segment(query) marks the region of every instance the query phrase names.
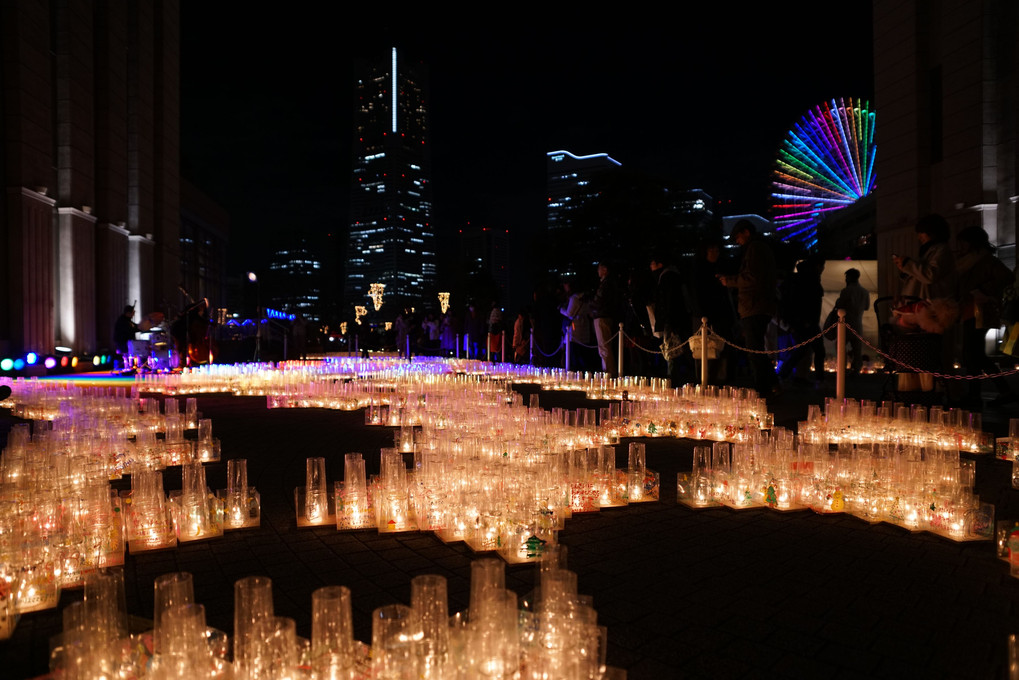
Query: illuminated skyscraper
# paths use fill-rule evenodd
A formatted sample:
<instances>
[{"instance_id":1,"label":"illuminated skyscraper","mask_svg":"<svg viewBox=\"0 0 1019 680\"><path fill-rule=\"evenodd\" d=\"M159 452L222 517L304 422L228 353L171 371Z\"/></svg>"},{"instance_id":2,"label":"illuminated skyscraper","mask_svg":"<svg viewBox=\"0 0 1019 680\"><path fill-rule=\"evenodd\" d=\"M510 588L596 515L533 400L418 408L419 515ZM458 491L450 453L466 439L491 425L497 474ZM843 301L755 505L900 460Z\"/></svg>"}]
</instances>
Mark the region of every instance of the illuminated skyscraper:
<instances>
[{"instance_id":1,"label":"illuminated skyscraper","mask_svg":"<svg viewBox=\"0 0 1019 680\"><path fill-rule=\"evenodd\" d=\"M354 157L351 216L344 291L346 304L364 304L371 282L386 284L386 299L399 305L416 304L434 292L435 266L434 228L431 221L430 155L427 113L425 71L421 65L405 63L393 47L388 60L360 64L356 83Z\"/></svg>"},{"instance_id":2,"label":"illuminated skyscraper","mask_svg":"<svg viewBox=\"0 0 1019 680\"><path fill-rule=\"evenodd\" d=\"M604 153L577 156L567 151L561 150L547 153L547 228L552 231L568 229L572 225L576 212L597 196L598 189L592 185L592 179L620 167L620 163Z\"/></svg>"},{"instance_id":3,"label":"illuminated skyscraper","mask_svg":"<svg viewBox=\"0 0 1019 680\"><path fill-rule=\"evenodd\" d=\"M287 313L300 314L308 321L319 322L323 320L323 264L317 253L324 251L311 237L296 233L288 236L280 247L276 248L269 266L268 279L269 300L272 307Z\"/></svg>"}]
</instances>

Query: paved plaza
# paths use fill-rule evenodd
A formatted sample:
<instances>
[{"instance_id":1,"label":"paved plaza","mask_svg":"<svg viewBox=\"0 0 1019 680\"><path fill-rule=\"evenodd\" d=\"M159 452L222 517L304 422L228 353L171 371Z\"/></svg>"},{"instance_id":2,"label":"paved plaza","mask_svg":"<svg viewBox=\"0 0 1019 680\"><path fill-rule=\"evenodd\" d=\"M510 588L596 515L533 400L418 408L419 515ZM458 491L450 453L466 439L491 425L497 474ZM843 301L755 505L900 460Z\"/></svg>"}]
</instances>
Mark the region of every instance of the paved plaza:
<instances>
[{"instance_id":1,"label":"paved plaza","mask_svg":"<svg viewBox=\"0 0 1019 680\"><path fill-rule=\"evenodd\" d=\"M676 503L676 472L690 470L693 441L647 439L647 465L661 474L661 501L573 516L558 537L568 549L568 567L578 574L579 592L592 596L600 624L608 627L608 664L626 670L631 680L670 678L802 678L1005 677L1008 634L1019 632L1019 585L989 543L960 543L883 524L873 526L849 516L766 510L690 509ZM305 409L267 409L263 397L199 396L197 405L222 443L223 462L207 465L209 487L224 488L227 458L248 458L250 483L262 494L262 526L163 552L128 555L125 568L128 612L143 619L152 616L154 576L184 570L194 574L196 600L206 606L209 625L231 631L234 580L257 573L273 580L276 614L296 618L299 635L310 636L312 590L327 584L346 585L352 590L356 638L370 641L370 612L381 605L409 601L411 577L432 573L448 578L451 613L467 608L472 551L463 543L445 544L429 533L380 535L373 530L341 533L331 528L296 528L293 490L303 483L305 458L326 457L330 482L341 479L345 452L363 452L370 474L378 471L380 447L392 446L393 429L364 427L364 413ZM0 644L0 678L25 678L46 673L50 638L60 630L60 612L52 610L23 616L12 639ZM977 487L984 501L995 502L999 518L1019 517L1019 504L1010 485L1011 465L983 456L977 461ZM779 424L794 425L821 393L784 394L771 405ZM507 566L507 587L524 596L535 584L534 565ZM578 393L541 393L542 407L590 405ZM985 413L986 430L1007 427L1008 413ZM180 488L179 467L166 472L166 489ZM61 608L81 597L80 589L62 593ZM626 467L626 439L617 448L617 467ZM870 382L849 385L858 392L876 389ZM2 432L13 420L3 413Z\"/></svg>"}]
</instances>

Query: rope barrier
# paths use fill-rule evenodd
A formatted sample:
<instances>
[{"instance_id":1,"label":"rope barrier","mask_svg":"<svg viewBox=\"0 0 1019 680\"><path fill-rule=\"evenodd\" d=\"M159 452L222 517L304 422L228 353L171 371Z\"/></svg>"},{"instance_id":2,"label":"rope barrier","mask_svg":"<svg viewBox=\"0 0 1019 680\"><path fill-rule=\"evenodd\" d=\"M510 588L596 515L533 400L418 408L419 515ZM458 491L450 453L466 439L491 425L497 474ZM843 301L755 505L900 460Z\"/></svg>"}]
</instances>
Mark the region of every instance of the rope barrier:
<instances>
[{"instance_id":1,"label":"rope barrier","mask_svg":"<svg viewBox=\"0 0 1019 680\"><path fill-rule=\"evenodd\" d=\"M927 373L938 378L957 380L980 380L1019 375L1019 368L992 374L968 375L956 375L924 371L891 356L869 342L851 325L845 324L847 329L865 346L884 358L908 371L918 373ZM756 350L740 346L715 333L709 326L707 335L711 339L720 342L737 350L752 354L774 355L799 349L812 343L839 326L837 321L813 336L794 345L774 350ZM648 354L664 356L663 349L647 349L626 333L622 336L633 346ZM565 339L552 354L546 354L537 346L537 352L548 358L554 356L562 350L565 344ZM688 345L699 336L700 328L697 333L674 348L678 350ZM599 345L588 345L572 340L576 345L590 349L596 349ZM620 332L605 340L606 345L619 338Z\"/></svg>"},{"instance_id":2,"label":"rope barrier","mask_svg":"<svg viewBox=\"0 0 1019 680\"><path fill-rule=\"evenodd\" d=\"M546 358L550 358L556 355L564 348L565 342L561 341L557 348L553 352L548 354L542 351L541 347L537 344L536 342L534 346L536 351L540 354Z\"/></svg>"},{"instance_id":3,"label":"rope barrier","mask_svg":"<svg viewBox=\"0 0 1019 680\"><path fill-rule=\"evenodd\" d=\"M862 344L868 347L887 360L904 368L913 373L926 373L938 378L958 380L978 380L991 379L1019 374L1019 368L1008 371L1003 371L995 374L963 375L946 374L926 371L915 367L893 357L870 343L864 338L851 326L847 324L847 328L860 340Z\"/></svg>"},{"instance_id":4,"label":"rope barrier","mask_svg":"<svg viewBox=\"0 0 1019 680\"><path fill-rule=\"evenodd\" d=\"M756 350L739 346L719 335L709 329L709 336L721 341L734 349L755 354L776 355L782 353L791 351L810 344L822 337L831 330L837 327L838 322L835 322L812 337L794 345L774 350Z\"/></svg>"},{"instance_id":5,"label":"rope barrier","mask_svg":"<svg viewBox=\"0 0 1019 680\"><path fill-rule=\"evenodd\" d=\"M600 346L598 344L592 345L587 345L579 342L575 340L572 340L573 343L585 348L592 349L596 349ZM607 345L615 340L619 337L619 330L614 335L607 339L606 338L605 344Z\"/></svg>"},{"instance_id":6,"label":"rope barrier","mask_svg":"<svg viewBox=\"0 0 1019 680\"><path fill-rule=\"evenodd\" d=\"M664 352L660 349L651 350L646 348L641 345L628 335L624 333L624 339L629 340L632 346L637 348L646 353L655 355L664 356ZM689 342L689 339L686 342L680 345L677 349L681 349L683 345Z\"/></svg>"}]
</instances>

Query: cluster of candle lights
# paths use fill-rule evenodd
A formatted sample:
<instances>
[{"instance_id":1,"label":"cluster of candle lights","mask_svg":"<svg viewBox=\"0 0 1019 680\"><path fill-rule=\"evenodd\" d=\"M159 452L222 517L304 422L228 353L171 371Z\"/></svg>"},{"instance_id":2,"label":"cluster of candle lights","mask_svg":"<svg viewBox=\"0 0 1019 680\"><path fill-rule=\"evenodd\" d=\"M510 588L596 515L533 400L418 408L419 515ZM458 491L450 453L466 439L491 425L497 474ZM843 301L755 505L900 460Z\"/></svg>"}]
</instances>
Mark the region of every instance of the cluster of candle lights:
<instances>
[{"instance_id":1,"label":"cluster of candle lights","mask_svg":"<svg viewBox=\"0 0 1019 680\"><path fill-rule=\"evenodd\" d=\"M161 413L158 400L138 398L137 391L34 380L18 382L8 407L23 418L34 418L34 432L28 423L13 426L0 463L0 638L9 637L20 614L55 607L61 588L81 587L91 572L124 563L125 549L132 553L172 547L181 542L220 536L225 529L257 526L259 517L258 493L247 485L246 460L228 460L228 488L214 495L207 488L203 462L219 460L219 442L212 437L211 421L200 418L193 399L187 400L183 413L176 398L167 398ZM171 464L182 467L183 489L165 494L161 471ZM125 475L131 476L131 491L115 492L109 482Z\"/></svg>"},{"instance_id":2,"label":"cluster of candle lights","mask_svg":"<svg viewBox=\"0 0 1019 680\"><path fill-rule=\"evenodd\" d=\"M408 472L401 452L393 448L382 452L380 474L366 481L362 454L346 454L343 482L335 482L331 496L325 478L325 459L307 459L305 485L294 492L298 526L334 525L340 530L375 529L381 533L429 530L445 542L464 541L476 552L496 552L510 563L535 561L557 544L557 532L573 513L658 499L658 474L646 468L642 443L631 443L628 469L617 471L614 467L615 452L611 446L592 447L559 454L550 448L523 453L518 442L496 442L451 436L437 439L434 447L416 451L414 469Z\"/></svg>"},{"instance_id":3,"label":"cluster of candle lights","mask_svg":"<svg viewBox=\"0 0 1019 680\"><path fill-rule=\"evenodd\" d=\"M823 409L818 405L808 405L807 420L798 424L797 432L804 441L837 445L846 442L856 444L874 444L891 443L914 444L929 448L976 453L990 452L994 446L990 437L982 431L982 414L961 409L945 409L939 406L904 405L900 403L827 398Z\"/></svg>"},{"instance_id":4,"label":"cluster of candle lights","mask_svg":"<svg viewBox=\"0 0 1019 680\"><path fill-rule=\"evenodd\" d=\"M450 517L456 538L465 535L457 527L487 526L474 505L461 515L422 507L424 479L431 479L430 462L454 459L463 451L462 427L470 438L474 422L491 423L503 436L517 428L534 434L541 426L515 416L506 421L497 414L512 413L521 400L508 390L509 382L532 382L548 390L580 390L592 399L620 399L597 414L581 409L574 418L575 430L551 437L561 457L561 510L547 499L536 506L559 526L569 513L626 503L630 483L612 484L605 480L631 477L632 472L611 470L611 455L598 448L626 437L672 436L732 443L734 451L726 466L697 460L690 478L678 480L681 499L696 505L722 503L735 507L771 506L777 509L811 508L825 512L850 512L871 521L891 521L915 530L932 530L957 539L988 539L993 531L993 506L981 504L972 491L973 462L959 459L959 451L982 452L989 448L978 413L887 403L828 399L824 408L812 407L799 429L799 446L781 430L770 432L772 422L763 402L750 390L688 386L670 390L662 380L639 378L608 379L604 376L469 362L381 362L371 366L351 361L335 361L330 369L351 377L342 381L322 381L319 373L289 371L287 385L269 395L270 406L318 406L336 399L365 407L367 424L399 426L394 454L415 452L415 468L408 476L400 463L382 467L403 473L395 482L383 475L374 483L347 493L345 482L338 483L332 505L342 509L337 520L339 528L379 527L383 530L434 529L441 538L450 535L447 521L415 523L416 515ZM448 399L457 389L494 409L479 415L475 404ZM466 455L468 460L501 460L501 445ZM383 488L400 509L385 515L389 502L369 507ZM440 476L435 488L458 488L459 481ZM500 548L504 545L499 528L490 529ZM484 479L484 472L469 470L468 479ZM494 517L509 517L507 508L500 506ZM346 514L351 507L359 519L352 523ZM459 423L456 414L468 413L473 417ZM471 539L472 547L488 545L484 540ZM441 438L452 431L454 445ZM297 387L302 375L308 388ZM762 440L770 455L761 455ZM535 447L525 443L522 450L533 451ZM414 426L421 426L416 443Z\"/></svg>"},{"instance_id":5,"label":"cluster of candle lights","mask_svg":"<svg viewBox=\"0 0 1019 680\"><path fill-rule=\"evenodd\" d=\"M405 426L396 431L396 447L381 452L380 474L366 480L364 459L358 452L345 455L344 478L330 490L326 478L324 457L306 460L306 484L294 491L298 526L334 525L340 530L375 529L381 533L429 530L445 542L464 541L476 552L496 552L510 563L535 561L556 544L557 532L573 512L594 512L602 508L658 500L658 474L646 468L643 443L631 443L627 470L615 470L615 448L591 444L594 435L566 425L550 427L541 410L509 409L489 432L473 431L462 421L457 429L448 414L439 430L426 425L414 443L414 428ZM532 436L507 435L505 428L517 418L531 425ZM413 452L413 470L408 470L404 461L405 452ZM590 446L566 449L566 440L572 448L582 439Z\"/></svg>"},{"instance_id":6,"label":"cluster of candle lights","mask_svg":"<svg viewBox=\"0 0 1019 680\"><path fill-rule=\"evenodd\" d=\"M822 514L847 513L871 523L886 522L915 531L929 531L957 541L992 540L994 532L994 505L982 502L974 492L975 461L960 458L959 450L921 445L905 439L875 443L842 442L832 449L827 443L796 442L792 434L779 429L754 441L733 444L722 442L694 448L691 473L681 473L677 480L677 500L696 509L723 505L735 509L766 507L781 511L809 509Z\"/></svg>"},{"instance_id":7,"label":"cluster of candle lights","mask_svg":"<svg viewBox=\"0 0 1019 680\"><path fill-rule=\"evenodd\" d=\"M90 574L85 583L85 598L65 609L63 631L52 642L51 670L61 677L90 679L99 677L273 680L363 680L374 679L467 680L472 678L511 679L611 680L623 674L605 665L606 629L599 625L589 597L578 594L576 574L566 569L564 548L549 552L538 565L536 587L522 598L506 588L504 562L484 558L471 563L469 609L450 615L445 577L421 574L410 581L410 605L390 604L373 610L370 646L354 638L350 590L342 586L325 586L312 592L311 638L298 638L295 619L275 616L271 579L258 576L243 578L234 585L234 625L232 638L206 625L204 607L195 601L192 575L185 572L164 574L155 580L153 629L135 635L128 634L122 571L110 570Z\"/></svg>"},{"instance_id":8,"label":"cluster of candle lights","mask_svg":"<svg viewBox=\"0 0 1019 680\"><path fill-rule=\"evenodd\" d=\"M0 638L10 634L18 613L54 606L61 586L87 586L123 560L125 544L133 552L219 535L224 529L258 525L258 494L247 486L245 460L228 460L228 489L215 496L207 489L202 462L220 459L209 421L199 419L194 398L180 414L177 399L167 398L161 414L156 400L139 399L140 390L170 394L217 392L265 396L269 408L365 409L365 424L396 428L394 446L381 452L379 476L366 477L362 454L346 455L343 481L327 484L325 458L307 459L305 485L294 491L299 526L335 525L339 530L431 531L444 541L465 541L475 552L496 551L508 562L538 561L558 553L557 534L572 513L658 499L658 474L645 468L643 444L631 443L627 470L616 470L614 445L622 437L681 437L715 442L694 448L692 471L677 479L678 500L692 507L766 508L851 514L869 522L886 522L959 540L991 540L994 536L994 507L973 494L975 464L958 453L989 450L978 413L851 400L827 400L824 407L811 407L796 436L773 425L762 399L747 389L686 387L670 389L660 380L596 376L469 360L350 359L202 368L179 375L141 376L132 391L83 389L44 381L18 381L15 414L52 424L29 437L27 425L14 428L0 467L0 575L10 595L0 597ZM453 674L450 668L495 669L484 677L512 677L527 646L548 654L566 644L539 638L543 621L535 609L526 621L503 588L495 604L474 606L474 586L469 617L454 618L443 645L424 644L426 632L400 635L419 644L410 657L419 677L475 677ZM209 660L208 678L243 672L246 651L282 635L286 639L285 668L315 668L315 643L298 645L290 624L272 618L269 594L269 627L247 634L235 625L234 662ZM512 383L535 383L545 390L578 390L593 399L619 400L603 409L550 410L526 407ZM390 642L376 643L372 653L351 639L343 643L342 662L324 675L283 674L277 677L396 677L377 664ZM207 633L203 619L192 610L168 617L170 629L203 636L165 647L176 663L220 639ZM183 490L166 495L162 490L161 467L182 464ZM585 678L606 669L590 652L605 640L582 641ZM1019 525L1010 533L998 527L999 548L1007 558L1018 555ZM133 491L122 498L110 490L109 479L131 473ZM489 639L473 628L500 611L499 636ZM380 621L414 619L413 607L375 612ZM576 617L575 576L567 620L592 625L587 613ZM198 429L198 440L183 437L188 429ZM1012 559L1013 575L1019 576L1019 559ZM1014 441L1005 450L1014 462ZM250 658L280 653L262 650ZM342 589L327 596L342 599Z\"/></svg>"}]
</instances>

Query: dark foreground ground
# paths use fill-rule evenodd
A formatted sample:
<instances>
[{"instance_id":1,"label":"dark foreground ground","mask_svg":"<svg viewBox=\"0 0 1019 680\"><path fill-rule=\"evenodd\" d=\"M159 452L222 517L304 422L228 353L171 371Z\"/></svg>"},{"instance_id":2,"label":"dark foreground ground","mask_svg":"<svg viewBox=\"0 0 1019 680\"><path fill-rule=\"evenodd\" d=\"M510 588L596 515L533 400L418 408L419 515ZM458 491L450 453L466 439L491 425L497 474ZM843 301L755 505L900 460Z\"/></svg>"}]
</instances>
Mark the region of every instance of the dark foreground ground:
<instances>
[{"instance_id":1,"label":"dark foreground ground","mask_svg":"<svg viewBox=\"0 0 1019 680\"><path fill-rule=\"evenodd\" d=\"M647 439L647 466L662 473L662 501L572 517L559 538L568 548L568 567L578 573L580 592L593 596L600 623L608 627L608 664L626 669L631 680L670 678L819 678L1006 677L1008 634L1019 632L1019 580L1012 579L990 544L962 544L885 525L872 526L850 517L754 510L691 510L674 502L676 472L690 469L692 441ZM325 456L330 481L341 478L344 453L364 452L370 473L378 470L378 448L392 444L392 429L363 427L363 414L316 410L266 410L263 398L199 397L199 410L213 421L214 435L221 439L224 462L208 466L209 486L223 489L227 457L248 458L250 482L262 493L262 526L160 553L128 555L125 568L128 612L141 617L152 617L154 576L175 570L193 573L197 600L206 606L210 626L231 631L233 581L251 574L267 575L273 580L277 614L296 618L300 635L310 635L311 591L326 584L348 585L353 595L355 633L360 640L370 640L370 612L380 605L409 601L410 579L417 574L436 573L448 578L451 612L467 608L471 552L463 543L445 544L426 532L383 536L371 531L341 533L329 528L296 529L292 491L302 482L306 457ZM49 639L60 630L60 613L53 610L23 616L11 640L0 643L0 678L24 678L46 673ZM1019 517L1019 502L1010 487L1010 465L984 457L978 461L977 485L983 499L997 504L999 519ZM825 391L791 391L773 401L777 423L790 426L805 417L807 404L822 401ZM522 595L534 585L534 566L507 566L507 586ZM879 398L877 379L857 378L848 391L852 397ZM541 396L542 406L580 406L580 395L559 393ZM1001 433L1013 413L985 411L985 429ZM167 472L166 489L180 488L179 473ZM64 591L60 608L81 597L81 591ZM617 448L617 466L626 466L626 441ZM0 413L0 429L7 430L12 419Z\"/></svg>"}]
</instances>

